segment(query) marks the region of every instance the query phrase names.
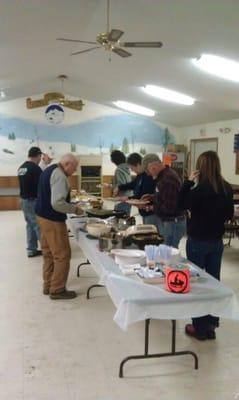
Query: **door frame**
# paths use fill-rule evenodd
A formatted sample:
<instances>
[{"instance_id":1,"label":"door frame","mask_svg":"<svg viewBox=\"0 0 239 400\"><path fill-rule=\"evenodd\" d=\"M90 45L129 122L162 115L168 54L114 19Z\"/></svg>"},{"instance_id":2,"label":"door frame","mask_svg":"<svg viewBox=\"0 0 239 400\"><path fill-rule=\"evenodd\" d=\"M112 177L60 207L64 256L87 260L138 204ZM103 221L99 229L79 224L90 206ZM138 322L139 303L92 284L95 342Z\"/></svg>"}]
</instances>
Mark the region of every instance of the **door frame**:
<instances>
[{"instance_id":1,"label":"door frame","mask_svg":"<svg viewBox=\"0 0 239 400\"><path fill-rule=\"evenodd\" d=\"M196 143L200 142L213 141L211 140L215 141L216 145L216 151L218 154L218 137L210 137L212 138L195 139L191 139L190 142L190 172L193 168L193 161L196 162L195 157L195 149Z\"/></svg>"}]
</instances>

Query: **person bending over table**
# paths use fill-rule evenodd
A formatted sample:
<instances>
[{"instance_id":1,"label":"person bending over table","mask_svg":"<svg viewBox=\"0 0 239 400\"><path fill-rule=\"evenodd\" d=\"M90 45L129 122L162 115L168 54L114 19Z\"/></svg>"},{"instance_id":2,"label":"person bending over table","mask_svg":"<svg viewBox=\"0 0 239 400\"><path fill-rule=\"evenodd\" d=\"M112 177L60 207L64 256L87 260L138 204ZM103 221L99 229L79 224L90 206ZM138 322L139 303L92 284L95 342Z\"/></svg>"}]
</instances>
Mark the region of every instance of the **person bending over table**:
<instances>
[{"instance_id":1,"label":"person bending over table","mask_svg":"<svg viewBox=\"0 0 239 400\"><path fill-rule=\"evenodd\" d=\"M65 222L67 213L74 213L78 215L83 214L83 210L78 206L70 203L70 189L68 181L68 176L72 175L77 170L78 161L74 155L70 154L66 154L61 158L60 163L51 165L42 172L39 183L36 211L41 232L41 245L43 256L43 294L50 295L51 300L63 299L71 299L76 297L76 292L66 290L66 284L70 267L71 252L66 224Z\"/></svg>"},{"instance_id":2,"label":"person bending over table","mask_svg":"<svg viewBox=\"0 0 239 400\"><path fill-rule=\"evenodd\" d=\"M164 243L169 246L175 247L177 248L181 239L186 231L186 221L184 212L178 209L178 197L182 184L181 178L179 176L176 171L169 167L164 165L157 154L147 154L142 160L143 169L152 177L156 179L155 194L153 195L144 194L141 198L151 200L153 204L145 207L146 211L153 210L156 216L156 221L159 234L164 237Z\"/></svg>"},{"instance_id":3,"label":"person bending over table","mask_svg":"<svg viewBox=\"0 0 239 400\"><path fill-rule=\"evenodd\" d=\"M115 188L113 193L115 197L122 191L133 190L133 198L139 199L145 194L153 194L155 190L155 185L156 181L142 169L142 156L137 153L133 153L128 156L127 161L128 167L129 165L130 170L136 173L136 177L130 182L125 184L121 184ZM144 224L152 224L156 225L156 219L153 210L147 211L144 209L139 209L139 213L142 217Z\"/></svg>"},{"instance_id":4,"label":"person bending over table","mask_svg":"<svg viewBox=\"0 0 239 400\"><path fill-rule=\"evenodd\" d=\"M179 195L179 207L183 210L190 210L190 216L187 225L187 231L188 237L186 245L186 250L187 258L215 278L220 280L221 263L223 251L223 245L222 238L225 230L224 227L225 222L233 217L234 210L233 203L233 193L230 184L224 180L221 174L220 162L217 153L212 151L208 151L201 154L198 159L196 165L196 171L192 172L188 179L184 183L181 191ZM187 324L185 328L185 333L199 340L212 339L216 339L215 328L219 326L219 319L211 315L207 315L199 318L192 318L192 324Z\"/></svg>"},{"instance_id":5,"label":"person bending over table","mask_svg":"<svg viewBox=\"0 0 239 400\"><path fill-rule=\"evenodd\" d=\"M111 153L111 160L116 166L116 167L112 183L113 185L113 190L119 186L119 185L124 184L131 182L131 177L129 168L127 164L126 163L126 158L124 154L124 153L119 150L113 150ZM131 205L128 204L122 201L115 206L115 210L119 211L123 211L128 215L130 215L131 209ZM123 197L127 197L132 195L132 191L130 190L123 190L119 192L119 196L123 198Z\"/></svg>"}]
</instances>

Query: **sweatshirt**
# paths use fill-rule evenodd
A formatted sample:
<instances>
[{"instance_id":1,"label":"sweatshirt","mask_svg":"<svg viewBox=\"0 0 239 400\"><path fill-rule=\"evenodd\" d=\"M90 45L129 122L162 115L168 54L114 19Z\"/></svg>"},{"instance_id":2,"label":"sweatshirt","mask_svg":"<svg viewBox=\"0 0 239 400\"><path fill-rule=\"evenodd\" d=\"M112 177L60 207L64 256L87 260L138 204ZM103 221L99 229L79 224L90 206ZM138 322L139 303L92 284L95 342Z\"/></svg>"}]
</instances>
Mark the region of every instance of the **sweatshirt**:
<instances>
[{"instance_id":1,"label":"sweatshirt","mask_svg":"<svg viewBox=\"0 0 239 400\"><path fill-rule=\"evenodd\" d=\"M194 182L186 180L184 183L181 191L179 195L179 206L181 209L190 211L190 217L187 223L187 232L190 238L201 240L217 240L221 239L224 233L225 229L224 225L226 221L232 218L234 213L233 194L230 184L224 181L224 186L217 194L209 182L205 182L196 186L195 187Z\"/></svg>"},{"instance_id":2,"label":"sweatshirt","mask_svg":"<svg viewBox=\"0 0 239 400\"><path fill-rule=\"evenodd\" d=\"M113 179L113 189L118 187L120 185L125 184L131 182L131 176L129 168L127 164L123 163L123 164L118 165L115 171ZM132 191L130 190L123 190L118 194L121 196L130 196L132 195Z\"/></svg>"}]
</instances>

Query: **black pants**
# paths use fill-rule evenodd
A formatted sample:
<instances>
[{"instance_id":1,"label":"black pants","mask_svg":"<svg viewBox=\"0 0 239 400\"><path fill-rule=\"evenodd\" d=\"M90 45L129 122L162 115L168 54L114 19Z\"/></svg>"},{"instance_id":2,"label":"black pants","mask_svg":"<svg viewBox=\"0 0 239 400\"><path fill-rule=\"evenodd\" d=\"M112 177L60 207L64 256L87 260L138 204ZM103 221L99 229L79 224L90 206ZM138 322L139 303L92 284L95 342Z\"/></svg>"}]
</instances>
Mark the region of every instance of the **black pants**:
<instances>
[{"instance_id":1,"label":"black pants","mask_svg":"<svg viewBox=\"0 0 239 400\"><path fill-rule=\"evenodd\" d=\"M218 240L202 241L188 238L186 245L186 251L188 260L189 260L204 270L215 278L220 280L221 262L223 251L223 245L222 240ZM191 319L195 328L198 334L205 334L209 330L219 326L219 318L209 315Z\"/></svg>"}]
</instances>

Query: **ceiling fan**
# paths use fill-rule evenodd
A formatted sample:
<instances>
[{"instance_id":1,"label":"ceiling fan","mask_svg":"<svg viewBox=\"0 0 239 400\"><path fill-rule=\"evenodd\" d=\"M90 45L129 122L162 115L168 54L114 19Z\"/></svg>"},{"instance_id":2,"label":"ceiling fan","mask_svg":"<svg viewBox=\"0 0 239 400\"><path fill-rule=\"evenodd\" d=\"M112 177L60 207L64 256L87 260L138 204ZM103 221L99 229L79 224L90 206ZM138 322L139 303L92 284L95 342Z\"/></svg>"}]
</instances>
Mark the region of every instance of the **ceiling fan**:
<instances>
[{"instance_id":1,"label":"ceiling fan","mask_svg":"<svg viewBox=\"0 0 239 400\"><path fill-rule=\"evenodd\" d=\"M121 42L119 40L124 33L124 31L117 29L110 29L110 0L107 0L107 33L99 33L96 38L96 41L86 41L74 39L61 38L57 38L57 40L61 41L82 43L96 45L85 50L78 51L71 54L72 55L76 55L87 52L95 50L103 47L106 51L112 52L122 57L128 57L132 55L132 54L123 48L160 48L163 46L162 42L157 41L149 42Z\"/></svg>"},{"instance_id":2,"label":"ceiling fan","mask_svg":"<svg viewBox=\"0 0 239 400\"><path fill-rule=\"evenodd\" d=\"M84 103L80 100L71 100L67 99L63 93L59 92L49 92L44 94L43 98L42 98L35 100L30 99L32 98L27 98L26 101L26 105L28 109L32 109L40 107L47 106L51 104L56 103L65 107L67 107L74 110L81 111L84 105ZM64 82L67 78L67 76L65 75L59 75L58 77L61 81L62 86L62 90L63 90Z\"/></svg>"}]
</instances>

